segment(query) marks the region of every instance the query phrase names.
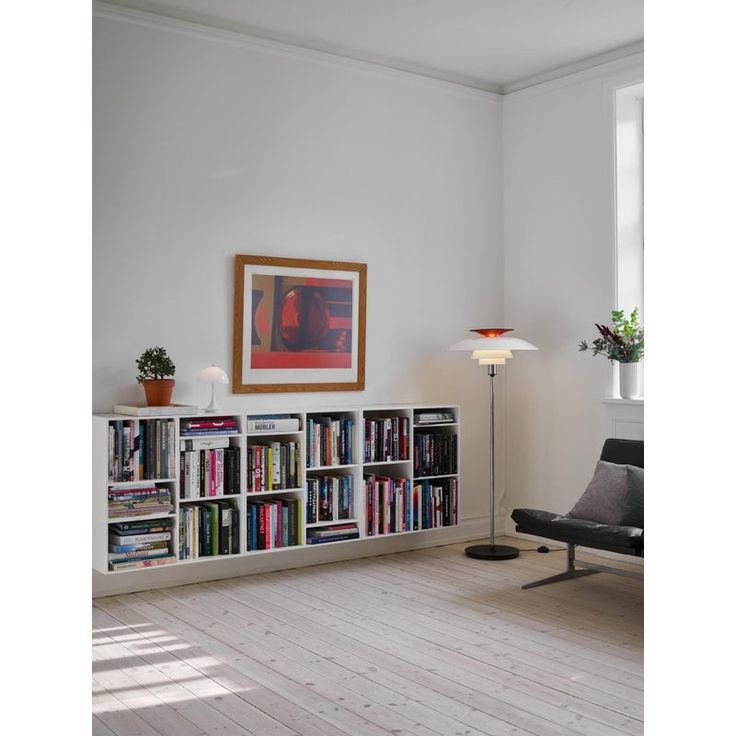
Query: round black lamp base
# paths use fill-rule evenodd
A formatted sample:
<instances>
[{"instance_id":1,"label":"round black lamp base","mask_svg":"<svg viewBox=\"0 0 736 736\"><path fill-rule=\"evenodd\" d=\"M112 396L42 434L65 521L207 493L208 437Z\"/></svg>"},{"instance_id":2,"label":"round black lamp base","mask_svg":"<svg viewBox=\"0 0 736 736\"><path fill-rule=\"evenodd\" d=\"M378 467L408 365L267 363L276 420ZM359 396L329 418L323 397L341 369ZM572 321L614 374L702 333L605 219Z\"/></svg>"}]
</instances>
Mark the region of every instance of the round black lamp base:
<instances>
[{"instance_id":1,"label":"round black lamp base","mask_svg":"<svg viewBox=\"0 0 736 736\"><path fill-rule=\"evenodd\" d=\"M506 560L518 557L520 550L512 546L483 544L471 546L465 549L465 553L468 557L487 560Z\"/></svg>"}]
</instances>

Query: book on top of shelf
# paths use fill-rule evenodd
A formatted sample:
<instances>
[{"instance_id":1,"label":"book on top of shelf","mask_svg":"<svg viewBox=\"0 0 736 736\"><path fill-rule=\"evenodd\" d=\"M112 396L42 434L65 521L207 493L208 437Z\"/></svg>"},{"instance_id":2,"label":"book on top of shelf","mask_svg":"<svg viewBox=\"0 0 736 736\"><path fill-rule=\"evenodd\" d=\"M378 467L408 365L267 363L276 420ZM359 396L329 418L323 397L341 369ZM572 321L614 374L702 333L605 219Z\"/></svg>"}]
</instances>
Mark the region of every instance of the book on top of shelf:
<instances>
[{"instance_id":1,"label":"book on top of shelf","mask_svg":"<svg viewBox=\"0 0 736 736\"><path fill-rule=\"evenodd\" d=\"M416 413L414 418L415 424L434 423L439 423L454 422L455 418L454 413L450 411L428 412L423 412L421 411Z\"/></svg>"},{"instance_id":2,"label":"book on top of shelf","mask_svg":"<svg viewBox=\"0 0 736 736\"><path fill-rule=\"evenodd\" d=\"M291 417L287 415L278 416L274 415L271 417L259 417L249 416L247 423L248 432L295 431L300 431L300 421L298 417Z\"/></svg>"},{"instance_id":3,"label":"book on top of shelf","mask_svg":"<svg viewBox=\"0 0 736 736\"><path fill-rule=\"evenodd\" d=\"M173 563L177 561L177 556L170 554L165 556L139 559L132 559L119 562L109 561L109 566L112 571L118 570L133 569L156 566L160 565Z\"/></svg>"},{"instance_id":4,"label":"book on top of shelf","mask_svg":"<svg viewBox=\"0 0 736 736\"><path fill-rule=\"evenodd\" d=\"M224 449L229 448L230 440L226 437L210 437L205 436L192 439L184 439L180 440L180 447L181 451L187 451L209 449Z\"/></svg>"},{"instance_id":5,"label":"book on top of shelf","mask_svg":"<svg viewBox=\"0 0 736 736\"><path fill-rule=\"evenodd\" d=\"M200 430L198 429L228 429L237 428L237 423L234 417L223 417L216 417L190 418L181 420L183 429Z\"/></svg>"},{"instance_id":6,"label":"book on top of shelf","mask_svg":"<svg viewBox=\"0 0 736 736\"><path fill-rule=\"evenodd\" d=\"M110 533L109 540L111 544L122 545L145 543L171 540L172 536L170 531L163 531L165 532L133 534L121 533Z\"/></svg>"},{"instance_id":7,"label":"book on top of shelf","mask_svg":"<svg viewBox=\"0 0 736 736\"><path fill-rule=\"evenodd\" d=\"M351 533L358 534L358 527L356 522L351 524L346 524L322 527L311 529L309 531L309 537L332 537Z\"/></svg>"},{"instance_id":8,"label":"book on top of shelf","mask_svg":"<svg viewBox=\"0 0 736 736\"><path fill-rule=\"evenodd\" d=\"M309 529L307 533L307 544L315 544L347 540L360 538L359 529L356 522L351 524L346 524L322 527L318 529Z\"/></svg>"},{"instance_id":9,"label":"book on top of shelf","mask_svg":"<svg viewBox=\"0 0 736 736\"><path fill-rule=\"evenodd\" d=\"M164 521L144 520L138 520L127 522L116 522L109 527L117 532L125 534L134 533L138 530L145 530L146 532L161 531L166 531L169 527Z\"/></svg>"},{"instance_id":10,"label":"book on top of shelf","mask_svg":"<svg viewBox=\"0 0 736 736\"><path fill-rule=\"evenodd\" d=\"M119 535L127 537L171 531L171 526L167 519L155 519L153 520L143 520L135 522L115 522L110 524L110 531ZM164 541L162 540L143 540L146 541Z\"/></svg>"},{"instance_id":11,"label":"book on top of shelf","mask_svg":"<svg viewBox=\"0 0 736 736\"><path fill-rule=\"evenodd\" d=\"M237 428L205 428L201 429L182 430L181 435L182 438L197 437L201 437L211 435L234 435L238 434Z\"/></svg>"},{"instance_id":12,"label":"book on top of shelf","mask_svg":"<svg viewBox=\"0 0 736 736\"><path fill-rule=\"evenodd\" d=\"M109 487L108 494L109 497L137 497L142 498L159 495L170 495L171 491L167 486L154 486L150 485L144 486L134 486L128 485L124 487Z\"/></svg>"},{"instance_id":13,"label":"book on top of shelf","mask_svg":"<svg viewBox=\"0 0 736 736\"><path fill-rule=\"evenodd\" d=\"M161 543L161 546L155 547L152 546L125 552L108 552L108 561L125 561L131 559L149 558L170 555L168 543Z\"/></svg>"},{"instance_id":14,"label":"book on top of shelf","mask_svg":"<svg viewBox=\"0 0 736 736\"><path fill-rule=\"evenodd\" d=\"M114 414L120 414L145 417L190 414L199 411L198 407L192 405L178 404L173 404L166 406L145 406L123 405L114 405L113 410Z\"/></svg>"},{"instance_id":15,"label":"book on top of shelf","mask_svg":"<svg viewBox=\"0 0 736 736\"><path fill-rule=\"evenodd\" d=\"M149 507L143 507L116 509L112 508L108 509L108 518L112 519L119 518L123 518L137 516L159 515L166 514L172 514L174 508L172 504Z\"/></svg>"},{"instance_id":16,"label":"book on top of shelf","mask_svg":"<svg viewBox=\"0 0 736 736\"><path fill-rule=\"evenodd\" d=\"M123 544L109 543L109 552L118 554L122 553L149 550L169 549L169 542L166 540L162 540L158 542L138 543L127 543Z\"/></svg>"}]
</instances>

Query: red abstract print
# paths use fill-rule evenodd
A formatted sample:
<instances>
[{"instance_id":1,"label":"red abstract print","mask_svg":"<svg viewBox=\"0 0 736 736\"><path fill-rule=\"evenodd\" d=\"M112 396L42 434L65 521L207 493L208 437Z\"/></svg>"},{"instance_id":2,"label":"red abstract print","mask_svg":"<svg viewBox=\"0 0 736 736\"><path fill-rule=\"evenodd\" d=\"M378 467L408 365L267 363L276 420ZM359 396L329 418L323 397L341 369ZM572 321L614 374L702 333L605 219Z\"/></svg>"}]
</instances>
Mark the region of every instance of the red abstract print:
<instances>
[{"instance_id":1,"label":"red abstract print","mask_svg":"<svg viewBox=\"0 0 736 736\"><path fill-rule=\"evenodd\" d=\"M251 369L348 369L352 368L353 281L344 279L312 278L256 274L252 278Z\"/></svg>"}]
</instances>

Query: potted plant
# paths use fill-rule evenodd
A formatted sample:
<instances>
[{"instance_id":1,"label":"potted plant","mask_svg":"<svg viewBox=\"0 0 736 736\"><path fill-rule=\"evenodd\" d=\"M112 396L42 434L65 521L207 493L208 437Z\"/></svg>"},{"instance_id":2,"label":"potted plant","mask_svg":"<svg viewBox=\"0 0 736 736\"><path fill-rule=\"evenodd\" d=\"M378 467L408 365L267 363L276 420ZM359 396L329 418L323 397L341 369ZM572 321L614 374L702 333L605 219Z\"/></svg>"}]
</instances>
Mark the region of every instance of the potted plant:
<instances>
[{"instance_id":1,"label":"potted plant","mask_svg":"<svg viewBox=\"0 0 736 736\"><path fill-rule=\"evenodd\" d=\"M601 354L608 358L611 362L619 362L620 394L622 398L636 398L639 394L638 388L639 378L639 364L644 354L644 330L639 321L638 308L634 308L629 318L625 319L623 310L612 310L612 328L605 325L595 324L600 336L593 341L591 347L584 339L579 346L579 351L585 351L591 349L594 356Z\"/></svg>"},{"instance_id":2,"label":"potted plant","mask_svg":"<svg viewBox=\"0 0 736 736\"><path fill-rule=\"evenodd\" d=\"M165 348L159 347L146 349L136 362L139 373L136 380L142 384L145 392L147 404L151 406L166 406L170 404L175 384L173 377L175 373L175 366L169 357Z\"/></svg>"}]
</instances>

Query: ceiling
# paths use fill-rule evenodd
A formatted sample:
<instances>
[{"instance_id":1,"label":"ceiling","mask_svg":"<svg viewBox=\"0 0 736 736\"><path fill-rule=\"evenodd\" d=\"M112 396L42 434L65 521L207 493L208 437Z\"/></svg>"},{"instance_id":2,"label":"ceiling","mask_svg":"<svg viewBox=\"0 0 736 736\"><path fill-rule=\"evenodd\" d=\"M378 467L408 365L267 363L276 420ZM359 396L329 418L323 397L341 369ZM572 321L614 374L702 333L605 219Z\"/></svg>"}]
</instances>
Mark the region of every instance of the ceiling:
<instances>
[{"instance_id":1,"label":"ceiling","mask_svg":"<svg viewBox=\"0 0 736 736\"><path fill-rule=\"evenodd\" d=\"M107 0L113 4L158 13L167 16L357 59L497 92L507 92L556 76L642 50L643 41L643 0Z\"/></svg>"}]
</instances>

